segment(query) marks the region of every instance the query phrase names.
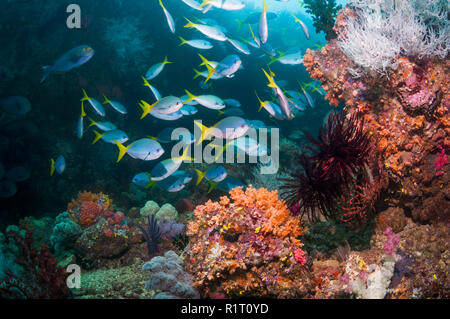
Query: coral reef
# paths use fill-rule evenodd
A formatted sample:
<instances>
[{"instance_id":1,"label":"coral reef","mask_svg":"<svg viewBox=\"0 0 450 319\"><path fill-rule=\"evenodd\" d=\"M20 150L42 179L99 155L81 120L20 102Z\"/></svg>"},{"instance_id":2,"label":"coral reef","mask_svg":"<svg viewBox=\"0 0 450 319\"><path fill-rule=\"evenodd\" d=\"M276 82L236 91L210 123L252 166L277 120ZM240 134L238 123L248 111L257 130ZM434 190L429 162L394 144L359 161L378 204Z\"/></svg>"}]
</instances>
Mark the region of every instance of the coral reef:
<instances>
[{"instance_id":1,"label":"coral reef","mask_svg":"<svg viewBox=\"0 0 450 319\"><path fill-rule=\"evenodd\" d=\"M307 275L303 275L305 260L301 243L298 238L307 231L301 227L299 217L292 216L283 201L279 200L277 191L269 191L263 188L257 190L250 185L244 192L240 186L230 191L230 198L225 196L221 197L220 202L209 201L202 205L197 206L194 212L195 219L188 224L187 233L190 238L186 259L186 268L194 277L194 287L200 291L202 295L214 297L267 296L277 296L281 298L300 297L305 295L309 283Z\"/></svg>"},{"instance_id":2,"label":"coral reef","mask_svg":"<svg viewBox=\"0 0 450 319\"><path fill-rule=\"evenodd\" d=\"M152 272L151 273L150 277L145 286L146 290L160 290L160 292L153 297L156 299L176 299L174 298L190 299L199 298L199 294L191 286L193 281L191 275L183 270L183 260L174 251L168 251L162 256L156 256L142 266L143 270Z\"/></svg>"},{"instance_id":3,"label":"coral reef","mask_svg":"<svg viewBox=\"0 0 450 319\"><path fill-rule=\"evenodd\" d=\"M82 231L81 227L71 220L68 212L63 212L56 217L55 224L52 231L50 238L50 242L55 252L55 255L61 257L71 252L74 247L75 242L77 238L81 235Z\"/></svg>"},{"instance_id":4,"label":"coral reef","mask_svg":"<svg viewBox=\"0 0 450 319\"><path fill-rule=\"evenodd\" d=\"M331 40L326 46L316 51L308 50L302 61L313 78L321 80L323 89L328 92L325 97L333 105L337 106L340 99L345 105L345 110L351 117L356 115L365 119L365 128L377 143L372 155L389 177L389 206L403 207L416 221L427 222L439 220L448 220L450 209L448 190L449 174L445 158L450 146L449 134L450 130L448 100L449 102L448 62L436 58L427 58L426 54L421 57L407 57L395 56L396 67L386 69L388 77L380 77L376 71L369 72L359 68L355 77L355 63L349 59L337 44L336 40ZM349 19L354 19L355 11L346 7L338 17L335 29L338 34L344 34Z\"/></svg>"},{"instance_id":5,"label":"coral reef","mask_svg":"<svg viewBox=\"0 0 450 319\"><path fill-rule=\"evenodd\" d=\"M12 230L6 233L7 237L13 240L17 248L17 257L15 261L22 269L19 275L14 274L11 270L5 270L5 276L0 283L0 297L5 298L32 299L57 299L70 297L71 293L66 284L66 274L65 269L57 265L56 258L53 257L47 248L43 245L39 248L32 248L33 239L31 232L27 231L24 236L18 232Z\"/></svg>"},{"instance_id":6,"label":"coral reef","mask_svg":"<svg viewBox=\"0 0 450 319\"><path fill-rule=\"evenodd\" d=\"M320 129L318 139L314 139L308 132L304 133L313 146L305 146L302 154L298 154L298 165L301 169L290 174L290 177L280 179L286 183L281 186L282 195L293 212L305 215L312 221L318 221L323 217L350 224L362 223L367 220L368 214L373 207L383 186L382 182L383 174L377 167L376 162L371 156L371 151L373 147L373 143L368 131L364 129L365 122L354 115L346 118L336 112L331 114L325 127Z\"/></svg>"},{"instance_id":7,"label":"coral reef","mask_svg":"<svg viewBox=\"0 0 450 319\"><path fill-rule=\"evenodd\" d=\"M140 215L144 217L154 215L158 221L161 220L173 220L177 219L178 215L177 209L175 207L168 203L165 204L160 207L157 203L151 200L146 202L144 208L143 206L140 210Z\"/></svg>"}]
</instances>

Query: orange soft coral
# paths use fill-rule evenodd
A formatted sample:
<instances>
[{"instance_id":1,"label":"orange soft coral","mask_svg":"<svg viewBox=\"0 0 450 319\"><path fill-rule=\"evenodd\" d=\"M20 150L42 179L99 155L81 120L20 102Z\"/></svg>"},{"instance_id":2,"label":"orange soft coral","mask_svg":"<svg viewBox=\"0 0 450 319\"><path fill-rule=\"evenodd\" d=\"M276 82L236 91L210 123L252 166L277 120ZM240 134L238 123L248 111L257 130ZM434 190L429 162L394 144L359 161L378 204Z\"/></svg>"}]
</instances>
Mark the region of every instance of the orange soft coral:
<instances>
[{"instance_id":1,"label":"orange soft coral","mask_svg":"<svg viewBox=\"0 0 450 319\"><path fill-rule=\"evenodd\" d=\"M305 292L298 290L305 285L284 286L280 287L280 283L302 281L300 274L301 266L294 257L294 252L298 251L303 245L298 238L306 231L301 225L300 217L291 215L283 200L279 200L277 191L269 191L263 188L255 189L251 185L244 191L242 187L238 187L230 191L229 197L225 196L221 197L220 202L209 201L202 205L197 206L194 212L195 219L187 225L187 233L191 238L187 261L189 271L196 277L195 284L205 295L222 294L230 296L258 296L270 294L274 291L283 290L286 296L298 296ZM268 283L266 274L271 272L270 268L275 266L279 271L279 278L285 279Z\"/></svg>"},{"instance_id":2,"label":"orange soft coral","mask_svg":"<svg viewBox=\"0 0 450 319\"><path fill-rule=\"evenodd\" d=\"M86 201L81 204L80 220L79 221L81 226L88 226L92 225L95 221L97 217L103 210L102 206L98 205L95 203L87 201Z\"/></svg>"}]
</instances>

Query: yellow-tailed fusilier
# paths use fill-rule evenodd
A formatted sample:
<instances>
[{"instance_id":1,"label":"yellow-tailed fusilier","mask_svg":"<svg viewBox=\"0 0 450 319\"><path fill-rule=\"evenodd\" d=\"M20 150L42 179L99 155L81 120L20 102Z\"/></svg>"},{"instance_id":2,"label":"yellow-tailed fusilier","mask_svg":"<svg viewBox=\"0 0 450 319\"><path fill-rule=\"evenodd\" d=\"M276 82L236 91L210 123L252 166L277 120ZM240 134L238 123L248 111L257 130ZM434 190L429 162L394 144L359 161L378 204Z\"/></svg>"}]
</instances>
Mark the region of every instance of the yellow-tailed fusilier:
<instances>
[{"instance_id":1,"label":"yellow-tailed fusilier","mask_svg":"<svg viewBox=\"0 0 450 319\"><path fill-rule=\"evenodd\" d=\"M179 37L181 41L180 46L187 44L192 47L199 49L205 50L213 48L213 45L208 41L203 39L199 39L185 40L184 38L180 37Z\"/></svg>"},{"instance_id":2,"label":"yellow-tailed fusilier","mask_svg":"<svg viewBox=\"0 0 450 319\"><path fill-rule=\"evenodd\" d=\"M165 16L171 32L174 33L175 33L175 23L171 15L168 11L164 6L161 0L159 0L159 3L164 12Z\"/></svg>"},{"instance_id":3,"label":"yellow-tailed fusilier","mask_svg":"<svg viewBox=\"0 0 450 319\"><path fill-rule=\"evenodd\" d=\"M244 2L240 0L203 0L201 7L209 5L211 5L217 8L229 11L241 10L242 9L246 6Z\"/></svg>"},{"instance_id":4,"label":"yellow-tailed fusilier","mask_svg":"<svg viewBox=\"0 0 450 319\"><path fill-rule=\"evenodd\" d=\"M66 167L66 163L64 157L61 155L59 155L56 160L56 162L52 157L51 161L50 176L54 176L53 175L55 171L59 174L62 174L64 171Z\"/></svg>"},{"instance_id":5,"label":"yellow-tailed fusilier","mask_svg":"<svg viewBox=\"0 0 450 319\"><path fill-rule=\"evenodd\" d=\"M231 116L223 119L218 122L210 127L205 126L201 123L197 121L194 121L194 124L200 128L201 132L201 137L197 140L200 145L203 140L212 136L221 139L234 139L242 136L249 130L249 126L245 119L235 116Z\"/></svg>"},{"instance_id":6,"label":"yellow-tailed fusilier","mask_svg":"<svg viewBox=\"0 0 450 319\"><path fill-rule=\"evenodd\" d=\"M144 77L141 78L144 80L144 86L145 86L149 87L154 96L157 101L161 99L162 97L158 90L148 82L148 80Z\"/></svg>"},{"instance_id":7,"label":"yellow-tailed fusilier","mask_svg":"<svg viewBox=\"0 0 450 319\"><path fill-rule=\"evenodd\" d=\"M151 179L154 181L161 181L167 178L177 171L181 165L183 161L194 161L194 159L187 155L189 151L190 147L185 147L182 155L180 156L164 160L155 165L151 172Z\"/></svg>"},{"instance_id":8,"label":"yellow-tailed fusilier","mask_svg":"<svg viewBox=\"0 0 450 319\"><path fill-rule=\"evenodd\" d=\"M219 110L225 108L226 106L223 100L220 98L216 96L212 95L205 95L195 96L189 92L190 91L185 90L186 93L189 98L186 102L193 100L194 100L201 105L210 109Z\"/></svg>"},{"instance_id":9,"label":"yellow-tailed fusilier","mask_svg":"<svg viewBox=\"0 0 450 319\"><path fill-rule=\"evenodd\" d=\"M249 55L251 53L247 45L246 44L241 42L237 40L234 40L230 38L228 38L228 41L239 51L244 54Z\"/></svg>"},{"instance_id":10,"label":"yellow-tailed fusilier","mask_svg":"<svg viewBox=\"0 0 450 319\"><path fill-rule=\"evenodd\" d=\"M88 117L89 122L90 120L90 124L88 127L94 126L94 125L98 128L103 131L109 131L117 129L117 126L114 124L110 122L105 121L103 122L97 122L92 119L93 118Z\"/></svg>"},{"instance_id":11,"label":"yellow-tailed fusilier","mask_svg":"<svg viewBox=\"0 0 450 319\"><path fill-rule=\"evenodd\" d=\"M84 110L84 106L82 101L81 106L81 114L79 119L77 123L77 128L76 130L77 136L80 140L83 136L84 132L84 118L86 115L85 111Z\"/></svg>"},{"instance_id":12,"label":"yellow-tailed fusilier","mask_svg":"<svg viewBox=\"0 0 450 319\"><path fill-rule=\"evenodd\" d=\"M107 143L109 143L114 144L116 140L124 144L127 140L128 142L128 137L126 133L124 131L115 129L117 130L114 130L108 131L101 133L97 132L99 131L93 130L93 131L96 137L95 138L91 144L95 144L100 139Z\"/></svg>"},{"instance_id":13,"label":"yellow-tailed fusilier","mask_svg":"<svg viewBox=\"0 0 450 319\"><path fill-rule=\"evenodd\" d=\"M180 110L183 105L183 101L178 97L172 96L168 96L158 100L154 103L150 105L146 102L142 100L141 101L140 105L143 111L141 118L142 119L148 114L152 111L152 112L161 114L165 114L165 115L174 113Z\"/></svg>"},{"instance_id":14,"label":"yellow-tailed fusilier","mask_svg":"<svg viewBox=\"0 0 450 319\"><path fill-rule=\"evenodd\" d=\"M127 115L127 109L121 103L117 101L113 101L109 100L106 96L104 96L105 100L103 103L104 104L110 104L112 108L116 110L118 112L125 115L126 113Z\"/></svg>"},{"instance_id":15,"label":"yellow-tailed fusilier","mask_svg":"<svg viewBox=\"0 0 450 319\"><path fill-rule=\"evenodd\" d=\"M82 104L84 101L88 101L89 103L95 111L98 114L103 117L106 115L105 110L103 106L100 102L93 98L91 98L89 97L84 89L82 89L84 97L81 99Z\"/></svg>"},{"instance_id":16,"label":"yellow-tailed fusilier","mask_svg":"<svg viewBox=\"0 0 450 319\"><path fill-rule=\"evenodd\" d=\"M256 91L255 92L255 93L257 97L260 104L260 106L258 110L259 113L263 107L271 116L278 120L283 120L286 118L285 117L280 108L278 105L270 101L262 101L259 97Z\"/></svg>"},{"instance_id":17,"label":"yellow-tailed fusilier","mask_svg":"<svg viewBox=\"0 0 450 319\"><path fill-rule=\"evenodd\" d=\"M145 77L148 81L149 80L153 79L161 73L164 68L165 65L173 62L168 61L166 56L163 62L155 64L156 65L151 66L145 75Z\"/></svg>"},{"instance_id":18,"label":"yellow-tailed fusilier","mask_svg":"<svg viewBox=\"0 0 450 319\"><path fill-rule=\"evenodd\" d=\"M293 114L292 114L290 109L289 102L284 93L281 89L275 82L273 78L274 75L272 71L270 76L264 69L262 69L264 73L269 81L268 87L273 88L278 98L279 104L281 109L286 117L286 119L290 120L293 118Z\"/></svg>"},{"instance_id":19,"label":"yellow-tailed fusilier","mask_svg":"<svg viewBox=\"0 0 450 319\"><path fill-rule=\"evenodd\" d=\"M301 26L304 33L308 40L309 40L310 37L309 32L307 26L302 22L304 21L302 21L292 13L291 13L295 20L295 22L299 23Z\"/></svg>"},{"instance_id":20,"label":"yellow-tailed fusilier","mask_svg":"<svg viewBox=\"0 0 450 319\"><path fill-rule=\"evenodd\" d=\"M203 34L210 38L214 39L218 41L226 41L227 37L218 27L214 26L210 26L201 24L197 24L190 21L189 19L185 18L188 22L184 27L187 28L194 28L201 32Z\"/></svg>"},{"instance_id":21,"label":"yellow-tailed fusilier","mask_svg":"<svg viewBox=\"0 0 450 319\"><path fill-rule=\"evenodd\" d=\"M268 38L268 34L267 13L268 6L267 5L266 0L263 0L263 10L260 17L259 26L259 35L260 41L263 45L264 44L267 42Z\"/></svg>"},{"instance_id":22,"label":"yellow-tailed fusilier","mask_svg":"<svg viewBox=\"0 0 450 319\"><path fill-rule=\"evenodd\" d=\"M122 159L125 154L127 154L131 157L135 159L140 159L146 161L157 159L164 154L164 150L160 144L160 143L150 138L142 138L132 143L127 146L121 145L123 144L116 140L113 141L119 149L119 153L117 161L118 163Z\"/></svg>"}]
</instances>

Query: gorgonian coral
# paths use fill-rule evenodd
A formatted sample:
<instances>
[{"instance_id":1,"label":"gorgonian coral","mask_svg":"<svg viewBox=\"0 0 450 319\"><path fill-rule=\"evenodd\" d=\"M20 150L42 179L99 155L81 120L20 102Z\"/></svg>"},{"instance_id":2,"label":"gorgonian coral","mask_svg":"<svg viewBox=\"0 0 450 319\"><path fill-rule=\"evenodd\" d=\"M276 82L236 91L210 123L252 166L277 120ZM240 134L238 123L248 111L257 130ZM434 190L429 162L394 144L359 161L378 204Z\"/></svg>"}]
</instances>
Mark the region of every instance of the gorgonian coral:
<instances>
[{"instance_id":1,"label":"gorgonian coral","mask_svg":"<svg viewBox=\"0 0 450 319\"><path fill-rule=\"evenodd\" d=\"M264 296L297 297L303 296L306 292L307 278L303 273L306 256L302 249L303 244L297 239L307 231L300 226L300 217L292 215L283 201L279 200L277 191L269 191L263 188L257 189L250 186L244 192L240 186L230 191L230 197L222 196L220 202L207 201L204 205L197 206L194 212L195 219L188 224L187 233L191 238L187 252L187 269L194 277L194 286L200 290L204 296L220 296L224 297L241 296Z\"/></svg>"},{"instance_id":2,"label":"gorgonian coral","mask_svg":"<svg viewBox=\"0 0 450 319\"><path fill-rule=\"evenodd\" d=\"M0 298L25 299L54 299L69 298L73 295L68 288L66 282L66 272L64 268L57 265L57 261L44 244L39 248L32 248L33 240L32 233L28 231L24 236L14 231L10 231L5 235L14 241L17 247L17 257L15 261L23 270L19 276L8 270L5 272L6 276L0 282Z\"/></svg>"},{"instance_id":3,"label":"gorgonian coral","mask_svg":"<svg viewBox=\"0 0 450 319\"><path fill-rule=\"evenodd\" d=\"M356 180L362 175L366 175L366 166L371 145L371 139L369 133L364 130L364 120L358 119L355 115L348 118L335 112L329 115L327 124L319 132L319 137L315 139L305 131L306 136L312 145L305 148L305 152L298 155L298 164L302 169L292 173L290 177L282 179L285 183L281 188L283 191L282 195L290 207L297 207L298 213L308 216L311 221L318 221L323 216L330 219L340 220L340 211L337 206L339 200L345 192L351 190Z\"/></svg>"}]
</instances>

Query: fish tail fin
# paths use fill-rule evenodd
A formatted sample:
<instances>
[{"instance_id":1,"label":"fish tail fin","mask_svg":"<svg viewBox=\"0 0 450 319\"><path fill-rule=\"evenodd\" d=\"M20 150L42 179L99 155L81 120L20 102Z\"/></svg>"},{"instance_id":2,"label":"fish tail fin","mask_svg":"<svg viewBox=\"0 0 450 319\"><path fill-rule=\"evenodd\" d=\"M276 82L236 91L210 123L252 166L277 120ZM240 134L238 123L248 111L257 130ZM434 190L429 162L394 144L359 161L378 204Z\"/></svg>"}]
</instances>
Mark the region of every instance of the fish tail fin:
<instances>
[{"instance_id":1,"label":"fish tail fin","mask_svg":"<svg viewBox=\"0 0 450 319\"><path fill-rule=\"evenodd\" d=\"M169 64L174 63L169 61L168 60L167 56L165 56L165 58L163 62L161 63L165 64Z\"/></svg>"},{"instance_id":2,"label":"fish tail fin","mask_svg":"<svg viewBox=\"0 0 450 319\"><path fill-rule=\"evenodd\" d=\"M111 103L111 101L105 96L107 95L103 95L105 100L104 100L103 104Z\"/></svg>"},{"instance_id":3,"label":"fish tail fin","mask_svg":"<svg viewBox=\"0 0 450 319\"><path fill-rule=\"evenodd\" d=\"M198 126L201 130L201 136L198 141L197 144L201 144L206 137L208 136L212 129L205 126L199 122L198 121L194 121L194 124Z\"/></svg>"},{"instance_id":4,"label":"fish tail fin","mask_svg":"<svg viewBox=\"0 0 450 319\"><path fill-rule=\"evenodd\" d=\"M192 22L188 19L185 17L185 19L189 22L183 27L186 28L193 28L198 24L196 24Z\"/></svg>"},{"instance_id":5,"label":"fish tail fin","mask_svg":"<svg viewBox=\"0 0 450 319\"><path fill-rule=\"evenodd\" d=\"M152 188L153 188L153 187L156 183L156 181L150 180L149 182L145 187L145 189Z\"/></svg>"},{"instance_id":6,"label":"fish tail fin","mask_svg":"<svg viewBox=\"0 0 450 319\"><path fill-rule=\"evenodd\" d=\"M94 132L96 137L95 138L92 143L93 144L94 144L103 137L105 133L99 133L98 131L94 130L92 131Z\"/></svg>"},{"instance_id":7,"label":"fish tail fin","mask_svg":"<svg viewBox=\"0 0 450 319\"><path fill-rule=\"evenodd\" d=\"M208 75L204 82L205 83L207 83L209 79L213 76L216 70L217 69L213 68L208 64L206 64L206 67L208 71Z\"/></svg>"},{"instance_id":8,"label":"fish tail fin","mask_svg":"<svg viewBox=\"0 0 450 319\"><path fill-rule=\"evenodd\" d=\"M195 68L193 69L196 74L193 79L195 79L199 77L199 75L200 77L202 73L197 70Z\"/></svg>"},{"instance_id":9,"label":"fish tail fin","mask_svg":"<svg viewBox=\"0 0 450 319\"><path fill-rule=\"evenodd\" d=\"M187 90L185 90L186 94L188 95L188 99L182 103L185 104L186 104L193 100L194 100L198 97L196 96L195 96Z\"/></svg>"},{"instance_id":10,"label":"fish tail fin","mask_svg":"<svg viewBox=\"0 0 450 319\"><path fill-rule=\"evenodd\" d=\"M188 153L190 148L188 147L187 146L184 150L182 155L180 156L182 157L177 158L178 160L183 161L187 160L188 161L194 161L194 159L186 154Z\"/></svg>"},{"instance_id":11,"label":"fish tail fin","mask_svg":"<svg viewBox=\"0 0 450 319\"><path fill-rule=\"evenodd\" d=\"M268 6L266 2L266 0L263 0L263 11L266 12L269 7Z\"/></svg>"},{"instance_id":12,"label":"fish tail fin","mask_svg":"<svg viewBox=\"0 0 450 319\"><path fill-rule=\"evenodd\" d=\"M213 1L211 0L203 0L203 1L200 5L200 7L203 7L207 5Z\"/></svg>"},{"instance_id":13,"label":"fish tail fin","mask_svg":"<svg viewBox=\"0 0 450 319\"><path fill-rule=\"evenodd\" d=\"M218 184L219 183L215 182L209 181L210 186L207 193L209 194Z\"/></svg>"},{"instance_id":14,"label":"fish tail fin","mask_svg":"<svg viewBox=\"0 0 450 319\"><path fill-rule=\"evenodd\" d=\"M83 99L82 97L81 101L85 101L90 99L85 90L83 89L85 88L82 88L83 94Z\"/></svg>"},{"instance_id":15,"label":"fish tail fin","mask_svg":"<svg viewBox=\"0 0 450 319\"><path fill-rule=\"evenodd\" d=\"M275 77L275 73L273 72L269 66L268 67L270 76L273 77Z\"/></svg>"},{"instance_id":16,"label":"fish tail fin","mask_svg":"<svg viewBox=\"0 0 450 319\"><path fill-rule=\"evenodd\" d=\"M281 58L281 54L279 57L275 57L269 56L270 60L270 63L269 61L268 66L279 60Z\"/></svg>"},{"instance_id":17,"label":"fish tail fin","mask_svg":"<svg viewBox=\"0 0 450 319\"><path fill-rule=\"evenodd\" d=\"M140 102L139 104L143 111L143 114L142 114L140 119L142 120L143 118L149 114L151 110L158 101L157 101L151 105L149 104L145 101L141 100L141 104Z\"/></svg>"},{"instance_id":18,"label":"fish tail fin","mask_svg":"<svg viewBox=\"0 0 450 319\"><path fill-rule=\"evenodd\" d=\"M52 157L50 160L51 164L50 169L50 176L53 176L55 169L55 161Z\"/></svg>"},{"instance_id":19,"label":"fish tail fin","mask_svg":"<svg viewBox=\"0 0 450 319\"><path fill-rule=\"evenodd\" d=\"M264 73L269 81L268 87L275 88L277 88L277 86L272 77L263 69L262 69Z\"/></svg>"},{"instance_id":20,"label":"fish tail fin","mask_svg":"<svg viewBox=\"0 0 450 319\"><path fill-rule=\"evenodd\" d=\"M117 161L118 163L121 160L126 153L130 146L125 146L118 141L116 140L114 140L114 142L118 148L119 149L119 153Z\"/></svg>"},{"instance_id":21,"label":"fish tail fin","mask_svg":"<svg viewBox=\"0 0 450 319\"><path fill-rule=\"evenodd\" d=\"M87 115L84 110L84 101L82 101L81 104L81 117L85 117Z\"/></svg>"},{"instance_id":22,"label":"fish tail fin","mask_svg":"<svg viewBox=\"0 0 450 319\"><path fill-rule=\"evenodd\" d=\"M200 54L198 54L202 61L202 62L199 66L205 65L209 65L210 61L205 58L205 57Z\"/></svg>"},{"instance_id":23,"label":"fish tail fin","mask_svg":"<svg viewBox=\"0 0 450 319\"><path fill-rule=\"evenodd\" d=\"M51 66L44 66L42 67L43 71L43 75L41 79L40 83L43 83L49 75L51 72Z\"/></svg>"},{"instance_id":24,"label":"fish tail fin","mask_svg":"<svg viewBox=\"0 0 450 319\"><path fill-rule=\"evenodd\" d=\"M142 78L144 82L144 86L146 86L150 88L152 87L148 81L143 75Z\"/></svg>"},{"instance_id":25,"label":"fish tail fin","mask_svg":"<svg viewBox=\"0 0 450 319\"><path fill-rule=\"evenodd\" d=\"M263 102L258 95L255 89L255 93L258 100L260 104L260 106L258 110L259 113L263 107L267 104L267 101L265 101Z\"/></svg>"},{"instance_id":26,"label":"fish tail fin","mask_svg":"<svg viewBox=\"0 0 450 319\"><path fill-rule=\"evenodd\" d=\"M237 31L238 30L239 31L240 30L242 26L245 21L237 19L234 20L238 23Z\"/></svg>"},{"instance_id":27,"label":"fish tail fin","mask_svg":"<svg viewBox=\"0 0 450 319\"><path fill-rule=\"evenodd\" d=\"M92 118L88 116L89 117L87 117L90 122L91 123L87 126L89 127L93 126L97 124L97 122L95 122Z\"/></svg>"},{"instance_id":28,"label":"fish tail fin","mask_svg":"<svg viewBox=\"0 0 450 319\"><path fill-rule=\"evenodd\" d=\"M163 6L162 0L159 0L159 3L162 8L165 9L164 4Z\"/></svg>"},{"instance_id":29,"label":"fish tail fin","mask_svg":"<svg viewBox=\"0 0 450 319\"><path fill-rule=\"evenodd\" d=\"M197 169L195 169L196 172L198 177L197 180L196 185L199 185L202 180L204 177L206 173L206 172L207 171L203 172Z\"/></svg>"},{"instance_id":30,"label":"fish tail fin","mask_svg":"<svg viewBox=\"0 0 450 319\"><path fill-rule=\"evenodd\" d=\"M187 42L184 38L183 39L180 35L179 38L181 41L182 42L178 45L181 46L187 43Z\"/></svg>"}]
</instances>

